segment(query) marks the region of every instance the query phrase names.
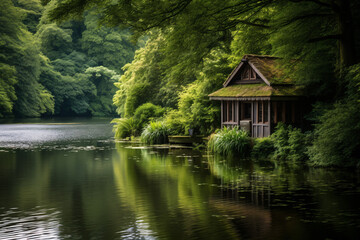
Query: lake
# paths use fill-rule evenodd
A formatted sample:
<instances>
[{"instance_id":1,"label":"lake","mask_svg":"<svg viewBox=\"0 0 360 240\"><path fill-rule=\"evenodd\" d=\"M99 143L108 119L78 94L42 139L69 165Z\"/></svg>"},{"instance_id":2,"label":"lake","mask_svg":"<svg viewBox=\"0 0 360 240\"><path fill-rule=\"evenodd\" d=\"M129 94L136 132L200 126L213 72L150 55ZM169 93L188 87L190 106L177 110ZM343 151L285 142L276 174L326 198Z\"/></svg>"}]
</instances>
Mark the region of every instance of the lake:
<instances>
[{"instance_id":1,"label":"lake","mask_svg":"<svg viewBox=\"0 0 360 240\"><path fill-rule=\"evenodd\" d=\"M301 165L287 165L264 161L254 161L222 158L208 153L178 146L146 146L136 143L114 141L110 119L78 119L27 120L4 122L0 126L0 239L187 239L360 239L360 175L357 171L308 168Z\"/></svg>"}]
</instances>

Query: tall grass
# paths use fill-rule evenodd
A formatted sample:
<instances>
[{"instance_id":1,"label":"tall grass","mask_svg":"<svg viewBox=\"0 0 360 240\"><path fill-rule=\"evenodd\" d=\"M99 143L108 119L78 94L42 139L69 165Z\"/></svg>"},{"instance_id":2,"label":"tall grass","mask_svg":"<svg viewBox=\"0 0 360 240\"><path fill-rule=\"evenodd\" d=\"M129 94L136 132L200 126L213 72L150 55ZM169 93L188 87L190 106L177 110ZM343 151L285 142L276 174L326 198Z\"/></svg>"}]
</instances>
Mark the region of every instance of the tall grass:
<instances>
[{"instance_id":1,"label":"tall grass","mask_svg":"<svg viewBox=\"0 0 360 240\"><path fill-rule=\"evenodd\" d=\"M211 135L208 144L208 149L213 152L222 155L228 156L232 155L233 156L238 155L241 157L245 157L249 155L250 151L250 138L247 132L242 130L237 127L231 128L227 128L225 127L218 132Z\"/></svg>"},{"instance_id":2,"label":"tall grass","mask_svg":"<svg viewBox=\"0 0 360 240\"><path fill-rule=\"evenodd\" d=\"M170 135L171 131L169 127L163 122L150 122L144 129L141 135L141 140L146 143L149 144L159 144L168 143L168 136Z\"/></svg>"},{"instance_id":3,"label":"tall grass","mask_svg":"<svg viewBox=\"0 0 360 240\"><path fill-rule=\"evenodd\" d=\"M136 121L132 118L119 118L111 120L111 123L115 123L114 127L113 125L113 130L115 133L115 138L120 139L126 138L127 137L136 136L137 134L138 125Z\"/></svg>"}]
</instances>

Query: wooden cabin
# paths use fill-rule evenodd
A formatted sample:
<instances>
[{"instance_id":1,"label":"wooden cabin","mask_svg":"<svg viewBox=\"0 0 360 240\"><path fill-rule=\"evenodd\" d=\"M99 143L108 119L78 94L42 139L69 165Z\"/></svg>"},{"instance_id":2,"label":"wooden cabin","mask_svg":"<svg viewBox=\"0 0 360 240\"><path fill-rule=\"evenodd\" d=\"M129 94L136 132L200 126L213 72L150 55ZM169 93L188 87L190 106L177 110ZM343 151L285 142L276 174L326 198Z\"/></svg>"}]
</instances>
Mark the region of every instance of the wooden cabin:
<instances>
[{"instance_id":1,"label":"wooden cabin","mask_svg":"<svg viewBox=\"0 0 360 240\"><path fill-rule=\"evenodd\" d=\"M210 99L221 101L221 127L225 126L230 127L238 126L241 128L250 132L252 137L268 137L274 130L274 128L278 122L283 122L289 124L298 125L301 123L303 107L301 103L302 90L300 86L296 86L292 80L286 77L282 70L277 58L269 56L249 55L245 55L238 66L232 72L224 83L222 88L209 95Z\"/></svg>"}]
</instances>

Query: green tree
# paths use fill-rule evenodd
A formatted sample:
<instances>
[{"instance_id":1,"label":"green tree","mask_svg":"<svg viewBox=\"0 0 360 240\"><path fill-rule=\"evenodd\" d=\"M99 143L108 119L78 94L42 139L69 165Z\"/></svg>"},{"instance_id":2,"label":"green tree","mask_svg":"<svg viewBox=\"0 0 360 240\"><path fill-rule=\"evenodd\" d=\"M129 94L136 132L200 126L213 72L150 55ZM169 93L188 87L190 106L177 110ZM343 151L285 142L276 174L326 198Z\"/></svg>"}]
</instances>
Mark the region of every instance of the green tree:
<instances>
[{"instance_id":1,"label":"green tree","mask_svg":"<svg viewBox=\"0 0 360 240\"><path fill-rule=\"evenodd\" d=\"M24 17L22 21L26 26L28 31L29 31L33 34L36 33L38 24L42 15L43 7L40 0L13 0L14 5L19 8L18 10L18 14L24 14L25 17Z\"/></svg>"},{"instance_id":2,"label":"green tree","mask_svg":"<svg viewBox=\"0 0 360 240\"><path fill-rule=\"evenodd\" d=\"M22 22L27 15L22 9L14 6L13 2L6 0L1 2L0 6L2 27L1 31L1 54L0 61L5 64L1 68L3 76L1 81L3 81L1 95L4 100L2 106L2 110L9 114L11 111L17 115L30 117L39 116L47 112L53 112L54 103L51 94L38 82L40 71L40 52L38 47L38 43L32 34L28 31L26 26Z\"/></svg>"},{"instance_id":3,"label":"green tree","mask_svg":"<svg viewBox=\"0 0 360 240\"><path fill-rule=\"evenodd\" d=\"M99 66L95 67L91 67L85 70L85 74L86 78L95 86L96 90L96 98L89 100L90 106L90 110L93 116L111 116L116 113L115 108L112 101L113 96L115 93L116 89L114 88L114 84L120 77L116 72L107 68L103 66Z\"/></svg>"},{"instance_id":4,"label":"green tree","mask_svg":"<svg viewBox=\"0 0 360 240\"><path fill-rule=\"evenodd\" d=\"M360 166L360 114L359 110L360 104L360 92L359 88L360 80L360 64L357 64L349 68L349 69L344 80L348 82L346 95L343 99L339 100L329 109L319 117L319 122L315 128L315 138L313 144L309 149L310 159L310 164L317 166L334 166L347 167Z\"/></svg>"},{"instance_id":5,"label":"green tree","mask_svg":"<svg viewBox=\"0 0 360 240\"><path fill-rule=\"evenodd\" d=\"M135 48L134 44L131 43L130 39L131 35L129 30L123 30L116 28L112 28L101 26L100 27L98 22L99 18L94 11L90 11L85 14L84 21L86 29L82 33L81 43L82 45L82 50L85 51L90 59L100 66L105 66L110 69L120 72L122 67L133 59Z\"/></svg>"},{"instance_id":6,"label":"green tree","mask_svg":"<svg viewBox=\"0 0 360 240\"><path fill-rule=\"evenodd\" d=\"M52 60L58 59L71 53L72 49L72 39L71 35L72 33L71 29L64 29L55 24L46 24L40 26L39 30L37 31L37 35L41 43L41 50L46 56Z\"/></svg>"},{"instance_id":7,"label":"green tree","mask_svg":"<svg viewBox=\"0 0 360 240\"><path fill-rule=\"evenodd\" d=\"M16 8L12 5L11 1L1 1L0 6L0 22L3 24L0 24L0 117L7 115L12 113L14 102L16 100L15 85L17 81L15 64L10 63L10 58L9 53L13 53L19 51L20 46L21 42L18 36L22 29L20 24L21 20L20 16L17 15Z\"/></svg>"},{"instance_id":8,"label":"green tree","mask_svg":"<svg viewBox=\"0 0 360 240\"><path fill-rule=\"evenodd\" d=\"M147 102L152 102L152 103L164 106L163 102L161 102L161 98L157 96L161 87L162 79L164 75L163 71L164 69L161 63L163 61L164 57L160 50L165 43L164 43L162 35L159 35L155 38L148 40L144 48L137 50L133 61L123 67L124 73L115 85L119 89L114 96L114 103L117 107L118 114L123 117L128 117L133 115L137 107Z\"/></svg>"},{"instance_id":9,"label":"green tree","mask_svg":"<svg viewBox=\"0 0 360 240\"><path fill-rule=\"evenodd\" d=\"M158 0L150 2L138 0L131 1L121 0L115 3L106 1L88 0L84 1L74 0L59 1L50 12L50 19L59 20L80 15L86 9L96 6L102 14L102 21L117 26L131 26L136 33L141 33L153 28L167 28L171 25L174 29L173 36L177 35L196 36L194 39L189 38L192 42L191 46L200 49L204 42L209 43L215 40L211 35L219 35L215 38L226 40L226 31L240 25L246 25L270 28L273 18L263 14L264 8L277 14L277 10L295 10L291 17L286 19L285 23L297 23L297 29L309 28L300 22L310 20L315 22L319 19L323 20L321 26L333 26L330 33L327 28L318 35L307 35L307 40L316 41L327 39L337 39L339 46L340 64L349 65L356 63L355 32L359 31L355 27L358 20L359 2L355 0L313 0L279 1L266 0L262 1L252 0L220 1L173 0L163 1ZM198 41L200 39L205 41Z\"/></svg>"}]
</instances>

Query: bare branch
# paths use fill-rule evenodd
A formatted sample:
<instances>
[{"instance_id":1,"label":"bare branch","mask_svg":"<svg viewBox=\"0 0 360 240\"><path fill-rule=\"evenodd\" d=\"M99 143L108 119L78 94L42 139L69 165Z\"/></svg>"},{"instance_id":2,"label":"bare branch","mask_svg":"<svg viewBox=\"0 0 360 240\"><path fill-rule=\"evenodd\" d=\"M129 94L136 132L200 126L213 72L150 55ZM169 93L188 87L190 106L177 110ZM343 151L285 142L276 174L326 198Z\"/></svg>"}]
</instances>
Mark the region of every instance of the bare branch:
<instances>
[{"instance_id":1,"label":"bare branch","mask_svg":"<svg viewBox=\"0 0 360 240\"><path fill-rule=\"evenodd\" d=\"M310 43L322 41L331 39L340 40L342 35L340 34L335 34L331 35L328 35L320 37L314 38L309 39L308 42Z\"/></svg>"}]
</instances>

